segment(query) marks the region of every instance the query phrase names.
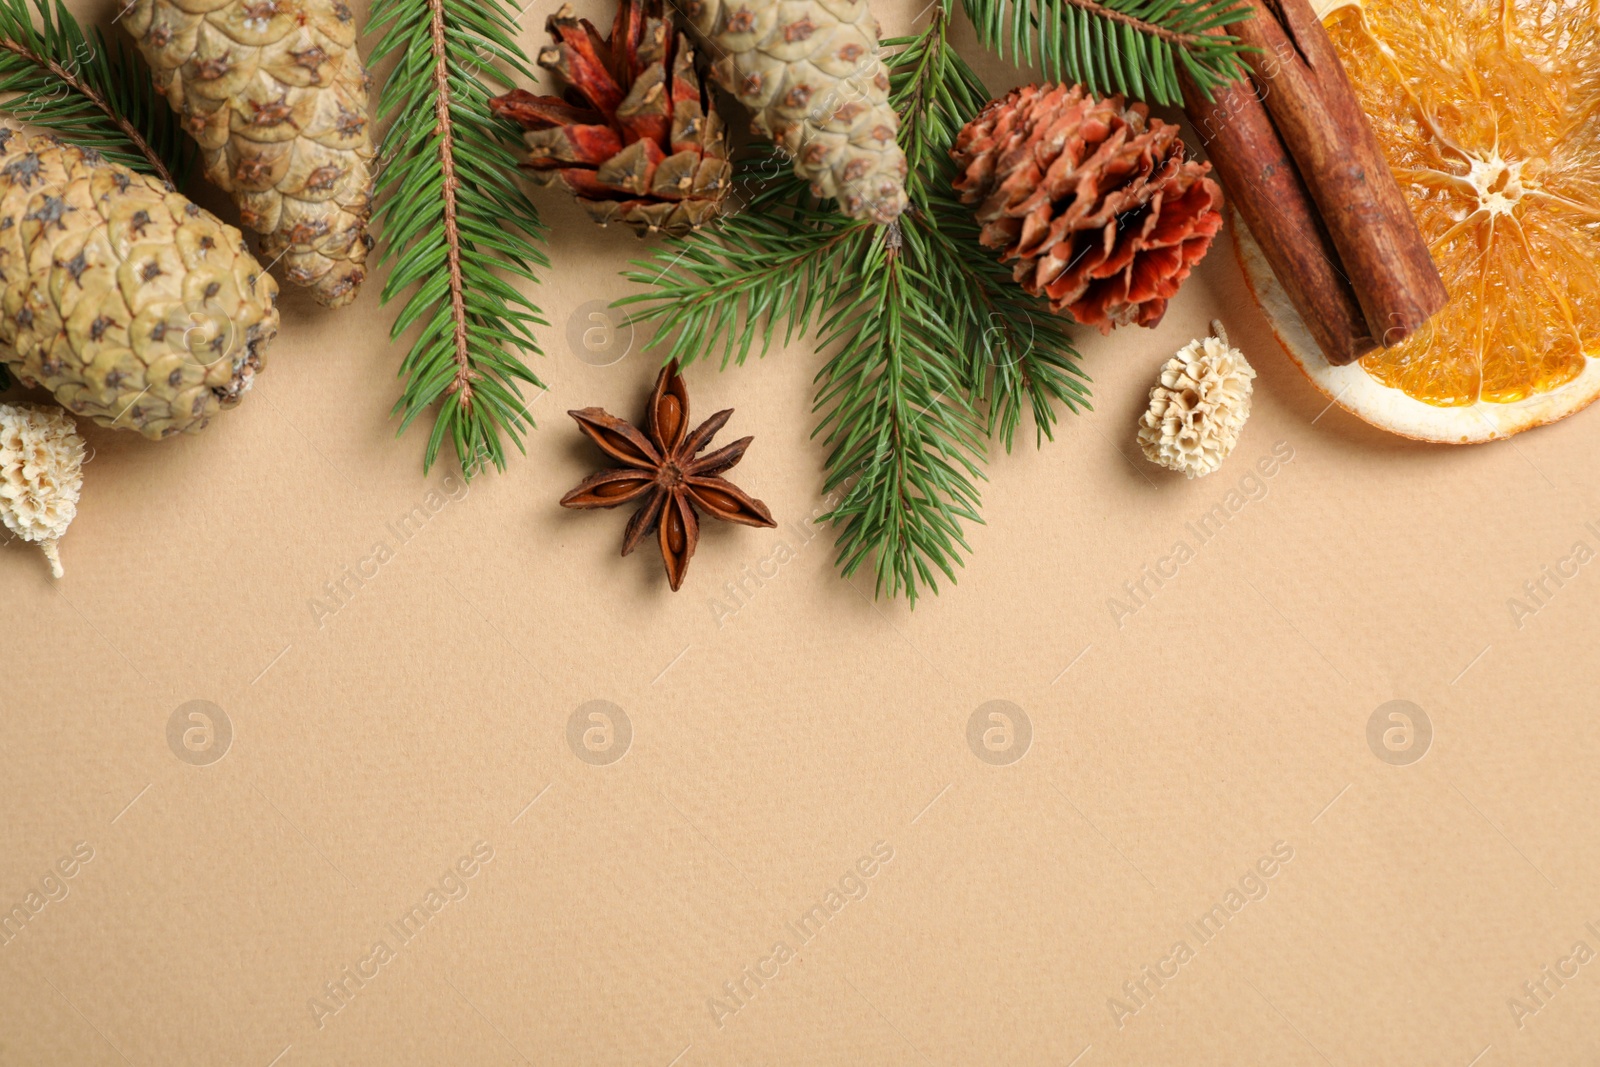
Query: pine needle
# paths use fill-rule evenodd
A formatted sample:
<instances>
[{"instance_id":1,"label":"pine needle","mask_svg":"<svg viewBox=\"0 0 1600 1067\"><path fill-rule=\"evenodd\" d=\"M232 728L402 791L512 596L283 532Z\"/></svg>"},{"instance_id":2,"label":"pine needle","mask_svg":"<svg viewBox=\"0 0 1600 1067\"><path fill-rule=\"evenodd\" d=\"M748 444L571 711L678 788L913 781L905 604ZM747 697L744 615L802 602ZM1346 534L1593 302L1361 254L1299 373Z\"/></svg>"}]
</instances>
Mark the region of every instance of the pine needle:
<instances>
[{"instance_id":1,"label":"pine needle","mask_svg":"<svg viewBox=\"0 0 1600 1067\"><path fill-rule=\"evenodd\" d=\"M878 595L916 597L955 575L969 550L963 524L981 521L979 488L989 437L997 432L1008 451L1025 409L1032 415L1040 443L1048 437L1060 407L1087 408L1088 388L1062 321L1012 283L1007 269L977 243L976 223L949 191L954 169L947 154L959 128L989 99L986 89L945 40L950 17L942 7L921 35L888 41L891 85L910 171L907 182L912 208L891 229L848 218L816 200L775 151L740 162L735 181L756 190L744 208L687 237L666 243L650 259L635 261L625 276L649 289L624 299L636 323L655 322L653 346L682 364L718 352L724 367L769 351L782 324L783 342L812 333L831 355L818 377L819 434L827 447L825 493L841 493L840 503L826 516L837 528L838 565L847 577L871 561Z\"/></svg>"},{"instance_id":2,"label":"pine needle","mask_svg":"<svg viewBox=\"0 0 1600 1067\"><path fill-rule=\"evenodd\" d=\"M524 432L533 426L518 383L545 388L521 356L540 353L532 327L548 325L540 310L512 281L538 282L537 270L549 266L542 249L544 226L515 178L521 141L516 129L491 115L486 101L510 83L506 71L533 80L525 55L515 41L515 14L502 0L375 0L368 29L384 31L370 63L394 56L397 62L379 97L379 117L392 121L380 157L375 216L386 244L378 262L394 264L380 300L402 300L390 337L418 330L399 370L405 385L394 409L402 433L423 413L434 410L434 423L425 447L424 470L430 469L448 438L466 478L488 465L505 469L507 436L522 451Z\"/></svg>"},{"instance_id":3,"label":"pine needle","mask_svg":"<svg viewBox=\"0 0 1600 1067\"><path fill-rule=\"evenodd\" d=\"M1171 107L1183 104L1178 77L1180 66L1209 98L1213 90L1245 75L1241 54L1251 49L1230 35L1214 35L1206 31L1251 17L1251 8L1241 0L962 0L963 8L975 26L980 41L1007 60L1023 66L1039 65L1047 81L1079 83L1099 95L1115 93Z\"/></svg>"},{"instance_id":4,"label":"pine needle","mask_svg":"<svg viewBox=\"0 0 1600 1067\"><path fill-rule=\"evenodd\" d=\"M95 150L109 159L177 186L186 178L195 158L194 142L181 130L179 118L154 90L150 71L125 41L112 45L98 29L88 35L60 0L0 0L0 93L15 94L0 104L1 110L24 122L51 130L77 147Z\"/></svg>"}]
</instances>

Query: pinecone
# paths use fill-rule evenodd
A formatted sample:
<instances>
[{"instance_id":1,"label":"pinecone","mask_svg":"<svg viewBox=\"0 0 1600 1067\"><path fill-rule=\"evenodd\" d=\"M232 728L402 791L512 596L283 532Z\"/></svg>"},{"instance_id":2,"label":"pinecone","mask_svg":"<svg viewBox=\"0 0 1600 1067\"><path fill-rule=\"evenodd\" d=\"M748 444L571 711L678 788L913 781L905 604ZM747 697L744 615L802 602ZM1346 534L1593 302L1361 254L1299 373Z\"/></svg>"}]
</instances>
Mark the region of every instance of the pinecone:
<instances>
[{"instance_id":1,"label":"pinecone","mask_svg":"<svg viewBox=\"0 0 1600 1067\"><path fill-rule=\"evenodd\" d=\"M731 185L724 126L710 104L693 65L693 49L658 0L622 0L609 39L602 41L593 24L576 18L568 4L547 20L547 29L558 42L540 52L539 65L562 76L567 86L565 99L515 90L489 101L494 113L522 125L531 156L523 165L540 184L562 183L601 225L619 220L642 234L658 231L679 236L719 215Z\"/></svg>"},{"instance_id":2,"label":"pinecone","mask_svg":"<svg viewBox=\"0 0 1600 1067\"><path fill-rule=\"evenodd\" d=\"M1208 177L1210 164L1186 160L1178 126L1148 117L1148 107L1114 96L1100 101L1079 87L1025 86L990 104L959 133L952 155L959 171L954 184L964 203L974 204L984 246L1004 250L1002 261L1017 260L1013 275L1028 293L1047 297L1053 309L1106 333L1119 324L1158 325L1171 297L1209 248L1222 223L1220 186Z\"/></svg>"},{"instance_id":3,"label":"pinecone","mask_svg":"<svg viewBox=\"0 0 1600 1067\"><path fill-rule=\"evenodd\" d=\"M23 540L40 544L56 579L64 575L58 544L76 515L83 479L82 471L86 446L72 418L58 408L26 404L0 404L0 524Z\"/></svg>"},{"instance_id":4,"label":"pinecone","mask_svg":"<svg viewBox=\"0 0 1600 1067\"><path fill-rule=\"evenodd\" d=\"M717 82L754 113L754 130L778 144L793 158L797 175L810 181L817 197L836 198L847 215L887 224L906 208L907 161L897 141L898 117L888 100L889 78L879 50L879 27L865 0L676 0L680 8L721 58L712 67Z\"/></svg>"},{"instance_id":5,"label":"pinecone","mask_svg":"<svg viewBox=\"0 0 1600 1067\"><path fill-rule=\"evenodd\" d=\"M1162 366L1156 386L1151 388L1149 405L1138 426L1137 440L1147 460L1195 479L1216 471L1234 448L1251 409L1252 383L1256 373L1240 351L1229 345L1227 335L1220 322L1213 321L1214 336L1190 342Z\"/></svg>"},{"instance_id":6,"label":"pinecone","mask_svg":"<svg viewBox=\"0 0 1600 1067\"><path fill-rule=\"evenodd\" d=\"M261 253L270 263L282 259L290 282L311 288L318 303L334 308L353 301L365 274L364 263L372 242L366 231L373 185L367 75L356 47L357 28L352 11L340 0L133 0L121 18L154 72L156 85L201 147L206 178L234 196L243 225L262 234Z\"/></svg>"},{"instance_id":7,"label":"pinecone","mask_svg":"<svg viewBox=\"0 0 1600 1067\"><path fill-rule=\"evenodd\" d=\"M31 138L14 129L0 128L0 356L27 386L49 388L64 406L105 426L135 429L151 439L203 429L218 410L236 406L261 366L266 345L278 330L277 285L250 254L240 232L157 181L50 137Z\"/></svg>"}]
</instances>

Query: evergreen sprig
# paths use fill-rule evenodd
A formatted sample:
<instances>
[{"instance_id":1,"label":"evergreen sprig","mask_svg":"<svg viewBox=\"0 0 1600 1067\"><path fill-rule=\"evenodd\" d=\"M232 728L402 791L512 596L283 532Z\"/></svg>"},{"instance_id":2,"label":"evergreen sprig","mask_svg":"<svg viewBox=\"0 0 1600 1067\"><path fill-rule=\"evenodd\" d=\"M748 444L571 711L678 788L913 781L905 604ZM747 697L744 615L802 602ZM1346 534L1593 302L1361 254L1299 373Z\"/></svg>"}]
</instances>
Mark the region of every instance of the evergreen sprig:
<instances>
[{"instance_id":1,"label":"evergreen sprig","mask_svg":"<svg viewBox=\"0 0 1600 1067\"><path fill-rule=\"evenodd\" d=\"M0 93L15 95L0 104L0 109L22 121L54 131L78 147L96 150L107 158L178 186L186 177L195 157L193 141L183 133L178 116L154 91L150 73L127 42L109 43L99 28L87 33L60 0L0 0Z\"/></svg>"},{"instance_id":2,"label":"evergreen sprig","mask_svg":"<svg viewBox=\"0 0 1600 1067\"><path fill-rule=\"evenodd\" d=\"M510 125L490 115L487 100L510 85L507 73L535 78L519 45L514 11L502 0L374 0L369 28L384 32L370 59L374 66L391 55L397 62L379 97L379 117L393 121L380 154L376 213L385 246L378 262L395 265L380 296L383 302L403 298L390 337L419 330L400 367L405 386L394 410L401 418L400 433L425 412L437 408L423 466L430 468L447 436L467 478L487 464L505 469L507 436L522 451L524 430L532 426L518 383L545 388L521 357L540 353L532 327L547 324L539 308L508 279L538 282L537 269L549 266L542 249L545 228L516 178L520 137Z\"/></svg>"},{"instance_id":3,"label":"evergreen sprig","mask_svg":"<svg viewBox=\"0 0 1600 1067\"><path fill-rule=\"evenodd\" d=\"M625 275L651 289L618 302L634 306L633 321L657 324L652 346L682 363L720 351L723 367L769 351L781 323L784 342L811 333L831 356L818 375L819 434L827 447L825 492L842 494L827 518L837 524L838 563L846 577L871 560L879 595L905 595L910 602L963 564L965 522L977 522L987 438L997 430L1008 450L1024 409L1032 413L1040 442L1049 435L1059 407L1087 407L1087 385L1062 322L1012 283L1007 269L976 243L976 224L949 191L954 172L947 153L959 129L989 98L984 86L947 44L948 11L938 7L925 33L889 41L892 91L909 166L907 189L912 206L892 228L851 219L816 201L775 152L741 161L736 179L757 189L744 209L693 235L668 243Z\"/></svg>"},{"instance_id":4,"label":"evergreen sprig","mask_svg":"<svg viewBox=\"0 0 1600 1067\"><path fill-rule=\"evenodd\" d=\"M1009 61L1031 67L1037 59L1046 80L1079 83L1099 94L1114 92L1163 105L1182 105L1178 71L1186 72L1208 97L1212 90L1245 75L1240 55L1249 48L1230 35L1209 32L1251 16L1245 0L961 0L981 42Z\"/></svg>"},{"instance_id":5,"label":"evergreen sprig","mask_svg":"<svg viewBox=\"0 0 1600 1067\"><path fill-rule=\"evenodd\" d=\"M1064 321L1014 283L1010 269L979 243L979 227L970 208L959 203L952 188L956 173L949 152L961 127L984 106L990 95L979 78L946 43L943 11L923 36L901 40L907 47L895 57L895 101L902 110L910 174L907 185L934 246L925 258L940 292L949 296L950 310L961 324L967 358L963 382L975 401L987 406L989 434L997 430L1008 453L1025 406L1033 416L1038 444L1051 437L1059 403L1071 410L1087 405L1086 377L1075 364L1076 354Z\"/></svg>"}]
</instances>

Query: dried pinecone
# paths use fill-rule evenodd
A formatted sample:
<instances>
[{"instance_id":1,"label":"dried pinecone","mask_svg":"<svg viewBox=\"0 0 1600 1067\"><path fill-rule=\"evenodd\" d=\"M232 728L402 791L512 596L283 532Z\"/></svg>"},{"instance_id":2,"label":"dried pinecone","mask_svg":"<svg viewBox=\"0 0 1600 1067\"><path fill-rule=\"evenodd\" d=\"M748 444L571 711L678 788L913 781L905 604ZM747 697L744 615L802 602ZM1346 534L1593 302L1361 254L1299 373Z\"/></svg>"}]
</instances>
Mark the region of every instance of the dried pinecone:
<instances>
[{"instance_id":1,"label":"dried pinecone","mask_svg":"<svg viewBox=\"0 0 1600 1067\"><path fill-rule=\"evenodd\" d=\"M76 515L83 479L82 470L86 446L72 418L60 409L29 404L0 404L0 524L23 540L40 544L56 579L64 575L58 544Z\"/></svg>"},{"instance_id":2,"label":"dried pinecone","mask_svg":"<svg viewBox=\"0 0 1600 1067\"><path fill-rule=\"evenodd\" d=\"M334 308L353 301L365 274L364 263L372 242L367 233L373 183L368 104L369 80L356 47L357 23L343 0L132 0L121 19L154 72L155 84L201 147L206 178L234 196L244 226L262 234L261 253L269 261L283 260L289 281L310 288L319 303Z\"/></svg>"},{"instance_id":3,"label":"dried pinecone","mask_svg":"<svg viewBox=\"0 0 1600 1067\"><path fill-rule=\"evenodd\" d=\"M1210 164L1186 160L1178 126L1149 117L1144 103L1125 104L1120 95L1098 100L1080 87L1024 86L991 103L959 133L952 155L959 169L955 185L964 203L974 204L984 246L1004 250L1002 261L1017 260L1013 277L1030 293L1046 297L1054 309L1107 333L1115 326L1131 323L1153 327L1160 322L1168 301L1209 248L1222 223L1220 187L1208 176Z\"/></svg>"},{"instance_id":4,"label":"dried pinecone","mask_svg":"<svg viewBox=\"0 0 1600 1067\"><path fill-rule=\"evenodd\" d=\"M779 145L793 158L797 175L810 181L817 197L836 198L847 215L889 224L905 210L907 161L897 141L898 115L888 101L889 78L879 50L879 27L865 0L675 0L719 57L712 69L718 83L754 113L754 130Z\"/></svg>"},{"instance_id":5,"label":"dried pinecone","mask_svg":"<svg viewBox=\"0 0 1600 1067\"><path fill-rule=\"evenodd\" d=\"M562 183L601 225L619 220L642 234L659 231L679 236L719 215L731 184L724 125L712 109L693 64L694 55L687 37L675 31L672 14L663 12L661 0L622 0L609 39L602 41L595 27L566 5L547 20L547 30L558 42L540 52L539 65L560 75L567 85L565 99L515 90L489 101L493 113L521 124L531 154L523 166L540 184Z\"/></svg>"},{"instance_id":6,"label":"dried pinecone","mask_svg":"<svg viewBox=\"0 0 1600 1067\"><path fill-rule=\"evenodd\" d=\"M1234 448L1251 408L1253 369L1239 350L1231 347L1220 322L1212 322L1215 336L1189 342L1162 366L1157 384L1151 389L1149 405L1138 426L1137 440L1148 461L1182 473L1191 478L1204 476L1217 470Z\"/></svg>"},{"instance_id":7,"label":"dried pinecone","mask_svg":"<svg viewBox=\"0 0 1600 1067\"><path fill-rule=\"evenodd\" d=\"M150 439L203 429L217 411L237 405L261 366L266 345L278 330L277 285L247 250L242 234L159 182L50 137L31 138L15 130L0 128L0 356L26 385L47 387L64 406L105 426L136 429Z\"/></svg>"}]
</instances>

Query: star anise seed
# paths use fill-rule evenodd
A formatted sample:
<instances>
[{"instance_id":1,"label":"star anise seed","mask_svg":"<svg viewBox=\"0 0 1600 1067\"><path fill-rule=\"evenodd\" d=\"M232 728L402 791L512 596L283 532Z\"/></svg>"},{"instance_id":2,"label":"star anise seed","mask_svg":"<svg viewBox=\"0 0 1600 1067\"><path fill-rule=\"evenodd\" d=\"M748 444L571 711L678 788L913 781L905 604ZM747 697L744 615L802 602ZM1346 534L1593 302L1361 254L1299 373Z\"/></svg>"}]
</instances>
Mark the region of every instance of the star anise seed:
<instances>
[{"instance_id":1,"label":"star anise seed","mask_svg":"<svg viewBox=\"0 0 1600 1067\"><path fill-rule=\"evenodd\" d=\"M688 433L689 403L685 384L674 361L662 369L651 394L643 430L596 407L569 411L583 433L624 467L603 470L589 477L560 500L563 507L578 509L607 508L642 500L625 529L622 555L629 555L651 532L656 532L671 590L678 591L699 539L699 511L722 520L763 528L777 525L764 503L749 496L720 475L738 463L753 438L748 436L700 457L734 412L730 409L718 412Z\"/></svg>"}]
</instances>

